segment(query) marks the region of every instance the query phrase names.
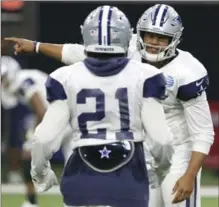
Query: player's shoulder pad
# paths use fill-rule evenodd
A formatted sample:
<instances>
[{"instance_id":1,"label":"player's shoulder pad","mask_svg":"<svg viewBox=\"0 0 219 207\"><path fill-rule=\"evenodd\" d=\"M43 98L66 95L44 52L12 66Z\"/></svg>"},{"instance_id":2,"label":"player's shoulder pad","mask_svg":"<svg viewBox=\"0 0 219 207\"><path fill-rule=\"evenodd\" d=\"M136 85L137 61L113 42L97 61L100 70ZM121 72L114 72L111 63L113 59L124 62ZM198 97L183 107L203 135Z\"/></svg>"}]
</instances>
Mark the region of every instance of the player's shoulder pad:
<instances>
[{"instance_id":1,"label":"player's shoulder pad","mask_svg":"<svg viewBox=\"0 0 219 207\"><path fill-rule=\"evenodd\" d=\"M50 74L45 84L47 97L48 102L52 102L56 100L63 100L67 99L67 96L64 87L65 87L65 83L70 73L72 66L66 66L59 68Z\"/></svg>"},{"instance_id":2,"label":"player's shoulder pad","mask_svg":"<svg viewBox=\"0 0 219 207\"><path fill-rule=\"evenodd\" d=\"M156 98L162 100L166 98L166 80L162 72L160 71L156 68L148 64L145 64L144 62L142 70L143 74L143 97L146 98Z\"/></svg>"},{"instance_id":3,"label":"player's shoulder pad","mask_svg":"<svg viewBox=\"0 0 219 207\"><path fill-rule=\"evenodd\" d=\"M179 100L186 101L193 99L201 95L207 89L209 84L209 80L206 68L195 58L190 54L187 64L185 64L185 67L181 68L178 74L178 88L177 97Z\"/></svg>"}]
</instances>

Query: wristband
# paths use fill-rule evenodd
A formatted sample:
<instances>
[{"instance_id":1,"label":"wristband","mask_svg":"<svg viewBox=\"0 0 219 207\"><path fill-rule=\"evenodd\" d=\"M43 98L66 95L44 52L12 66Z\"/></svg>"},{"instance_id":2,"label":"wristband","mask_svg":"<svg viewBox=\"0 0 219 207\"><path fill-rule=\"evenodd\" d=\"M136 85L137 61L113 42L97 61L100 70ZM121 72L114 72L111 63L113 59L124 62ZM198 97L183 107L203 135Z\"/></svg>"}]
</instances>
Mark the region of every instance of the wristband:
<instances>
[{"instance_id":1,"label":"wristband","mask_svg":"<svg viewBox=\"0 0 219 207\"><path fill-rule=\"evenodd\" d=\"M34 46L34 51L35 53L39 53L39 50L40 42L35 41L33 42Z\"/></svg>"}]
</instances>

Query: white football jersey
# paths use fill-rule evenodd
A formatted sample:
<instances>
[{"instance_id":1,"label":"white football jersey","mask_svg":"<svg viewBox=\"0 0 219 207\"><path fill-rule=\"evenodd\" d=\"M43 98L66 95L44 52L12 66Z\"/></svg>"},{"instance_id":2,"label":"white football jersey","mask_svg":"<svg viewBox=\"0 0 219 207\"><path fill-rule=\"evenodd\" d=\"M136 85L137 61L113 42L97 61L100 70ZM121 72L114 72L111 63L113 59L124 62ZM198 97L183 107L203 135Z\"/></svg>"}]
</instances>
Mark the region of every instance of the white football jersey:
<instances>
[{"instance_id":1,"label":"white football jersey","mask_svg":"<svg viewBox=\"0 0 219 207\"><path fill-rule=\"evenodd\" d=\"M189 130L184 110L186 107L186 103L190 104L191 100L198 98L202 95L203 97L208 85L208 77L207 72L204 66L195 58L189 53L181 50L176 50L179 52L178 56L169 63L160 69L164 72L167 83L167 89L168 97L163 101L162 101L168 123L174 135L174 141L176 145L186 142L191 141L192 136L190 135L191 130Z\"/></svg>"},{"instance_id":2,"label":"white football jersey","mask_svg":"<svg viewBox=\"0 0 219 207\"><path fill-rule=\"evenodd\" d=\"M75 133L73 137L76 142L76 147L87 145L100 144L114 142L123 139L128 139L136 141L144 141L144 133L141 113L143 101L147 98L164 98L165 94L165 81L161 72L152 66L134 61L130 60L128 64L117 74L104 77L96 74L87 69L84 62L77 63L73 65L61 68L53 72L47 82L47 98L51 103L55 100L67 100L70 116L70 123ZM153 130L152 135L156 134L157 138L162 140L162 137L157 130ZM170 133L164 137L172 138ZM150 109L151 109L153 115L153 103ZM146 119L151 119L145 114ZM148 126L152 124L157 125L152 122ZM164 124L168 131L168 127Z\"/></svg>"},{"instance_id":3,"label":"white football jersey","mask_svg":"<svg viewBox=\"0 0 219 207\"><path fill-rule=\"evenodd\" d=\"M29 106L29 102L33 94L36 92L40 93L44 101L46 107L48 103L46 100L46 96L45 83L48 77L49 76L45 73L38 70L19 70L16 74L16 75L13 82L11 83L9 88L4 88L3 86L2 90L4 91L2 94L2 102L4 102L3 107L7 108L7 101L10 105L10 99L16 100L19 102ZM10 98L9 100L8 98L9 96Z\"/></svg>"},{"instance_id":4,"label":"white football jersey","mask_svg":"<svg viewBox=\"0 0 219 207\"><path fill-rule=\"evenodd\" d=\"M186 122L185 117L181 114L183 114L182 102L185 102L193 98L197 97L197 94L201 95L201 92L205 90L207 86L206 84L208 80L207 76L207 72L203 65L194 57L188 52L183 51L178 49L178 56L169 63L160 69L164 74L167 80L167 89L168 97L163 103L168 122L173 131L177 135L176 140L176 144L180 142L186 142L185 139L189 139L188 132L189 131L182 133L186 127ZM73 64L79 61L82 61L86 57L84 53L84 49L83 45L75 44L64 44L62 54L62 61L67 64ZM128 57L133 60L141 62L141 56L137 50L136 46L137 36L136 34L133 34L131 39L128 53ZM185 92L183 89L185 84L190 84L193 90L194 94L189 97L185 98L185 93L189 93L188 91ZM197 80L197 86L195 87L196 82ZM199 86L199 81L202 83ZM176 118L179 121L175 121ZM180 89L179 94L177 93Z\"/></svg>"},{"instance_id":5,"label":"white football jersey","mask_svg":"<svg viewBox=\"0 0 219 207\"><path fill-rule=\"evenodd\" d=\"M174 136L174 144L176 145L181 144L187 142L192 142L194 137L191 133L192 129L190 128L201 130L198 126L192 126L192 122L188 128L188 122L187 117L184 110L189 104L192 105L192 100L203 99L207 104L206 96L205 92L207 88L209 83L207 71L203 65L190 53L177 48L178 56L176 57L166 65L160 69L163 73L166 79L167 83L167 98L162 101L168 123ZM141 56L136 47L136 35L133 35L132 40L130 43L129 57L134 60L142 62ZM213 128L211 118L208 107L204 106L203 111L207 114L205 120L205 124L208 126L209 136L211 133L210 140L208 135L207 137L207 145L213 142ZM203 147L200 147L200 150L203 151Z\"/></svg>"},{"instance_id":6,"label":"white football jersey","mask_svg":"<svg viewBox=\"0 0 219 207\"><path fill-rule=\"evenodd\" d=\"M179 53L178 56L165 66L161 68L165 75L167 83L167 89L168 97L163 101L163 105L168 123L171 130L174 135L174 144L176 145L188 142L194 143L192 149L203 153L208 154L210 147L213 142L214 135L213 126L211 118L210 112L205 92L209 84L208 75L206 70L204 66L194 57L188 52L178 50Z\"/></svg>"},{"instance_id":7,"label":"white football jersey","mask_svg":"<svg viewBox=\"0 0 219 207\"><path fill-rule=\"evenodd\" d=\"M162 101L167 121L170 128L174 136L174 145L177 145L185 143L191 143L191 148L188 152L192 150L201 152L206 154L209 152L211 144L213 143L214 135L213 126L205 91L208 85L208 78L206 69L198 60L189 53L178 49L178 56L166 65L159 69L163 72L167 82L167 99ZM84 49L83 45L65 44L62 53L62 62L68 64L72 64L85 58ZM141 56L137 50L136 40L137 42L137 35L133 33L128 52L128 58L141 62L142 60ZM147 143L145 147L147 155L147 162L152 163L153 159L148 151L149 150L152 152L154 157L166 157L160 154L159 148L156 148L157 144L150 139L147 139ZM171 160L171 151L169 156ZM166 151L165 154L169 155Z\"/></svg>"},{"instance_id":8,"label":"white football jersey","mask_svg":"<svg viewBox=\"0 0 219 207\"><path fill-rule=\"evenodd\" d=\"M174 136L174 145L177 145L185 143L193 143L193 150L198 151L205 153L208 153L211 145L213 141L214 132L210 113L207 101L205 92L207 88L209 83L207 71L203 65L193 56L188 52L178 49L177 48L178 56L176 57L166 65L159 69L163 72L167 82L167 93L168 97L164 100L162 102L168 124ZM141 61L141 57L138 51L133 51L131 55L132 59L137 61ZM193 115L193 119L191 118Z\"/></svg>"}]
</instances>

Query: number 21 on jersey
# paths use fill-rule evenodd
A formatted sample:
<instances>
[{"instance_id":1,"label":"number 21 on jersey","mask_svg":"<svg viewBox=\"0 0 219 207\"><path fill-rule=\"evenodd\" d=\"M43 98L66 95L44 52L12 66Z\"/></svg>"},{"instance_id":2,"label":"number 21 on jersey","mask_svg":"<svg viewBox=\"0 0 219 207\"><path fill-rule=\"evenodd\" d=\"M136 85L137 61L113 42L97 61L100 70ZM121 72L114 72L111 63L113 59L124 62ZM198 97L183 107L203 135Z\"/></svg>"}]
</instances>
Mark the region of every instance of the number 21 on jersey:
<instances>
[{"instance_id":1,"label":"number 21 on jersey","mask_svg":"<svg viewBox=\"0 0 219 207\"><path fill-rule=\"evenodd\" d=\"M78 117L79 128L81 132L82 133L81 138L92 138L105 139L106 137L106 133L107 129L105 128L99 128L97 129L97 133L89 133L88 129L87 128L87 122L90 121L101 121L105 116L105 95L103 91L99 89L82 89L77 95L77 104L86 104L87 99L90 98L95 98L96 104L96 112L94 112L88 113L88 112L80 114ZM118 88L116 91L115 95L115 99L119 100L118 101L118 104L120 116L120 132L116 132L116 139L120 140L127 139L133 139L133 133L129 131L130 129L129 111L128 100L128 93L127 88Z\"/></svg>"}]
</instances>

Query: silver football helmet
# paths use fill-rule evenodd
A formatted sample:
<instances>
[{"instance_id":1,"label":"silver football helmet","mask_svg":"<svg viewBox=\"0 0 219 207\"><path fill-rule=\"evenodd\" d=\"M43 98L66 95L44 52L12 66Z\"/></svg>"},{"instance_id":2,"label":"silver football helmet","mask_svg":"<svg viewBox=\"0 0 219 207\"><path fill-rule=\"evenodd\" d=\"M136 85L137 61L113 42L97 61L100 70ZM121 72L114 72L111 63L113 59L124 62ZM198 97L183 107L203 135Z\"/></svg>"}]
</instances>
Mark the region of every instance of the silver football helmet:
<instances>
[{"instance_id":1,"label":"silver football helmet","mask_svg":"<svg viewBox=\"0 0 219 207\"><path fill-rule=\"evenodd\" d=\"M183 27L181 19L179 15L175 10L175 9L170 6L163 4L157 4L149 8L144 13L140 18L137 24L137 46L138 50L143 58L151 62L156 62L164 60L173 57L176 53L176 48L180 41L181 36L184 28ZM146 44L143 40L145 32L147 32L164 35L170 37L171 41L170 41L168 46L166 47L157 46ZM158 48L159 52L157 54L153 54L146 51L148 46Z\"/></svg>"},{"instance_id":2,"label":"silver football helmet","mask_svg":"<svg viewBox=\"0 0 219 207\"><path fill-rule=\"evenodd\" d=\"M132 31L130 23L125 14L116 7L108 6L100 6L89 14L85 20L83 26L81 26L81 31L83 38L85 49L86 52L103 53L115 54L122 53L126 53L128 49L130 39L132 35Z\"/></svg>"}]
</instances>

